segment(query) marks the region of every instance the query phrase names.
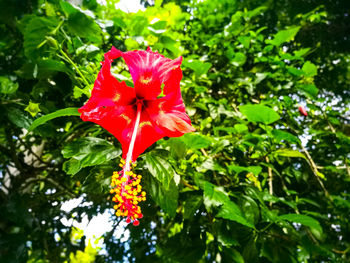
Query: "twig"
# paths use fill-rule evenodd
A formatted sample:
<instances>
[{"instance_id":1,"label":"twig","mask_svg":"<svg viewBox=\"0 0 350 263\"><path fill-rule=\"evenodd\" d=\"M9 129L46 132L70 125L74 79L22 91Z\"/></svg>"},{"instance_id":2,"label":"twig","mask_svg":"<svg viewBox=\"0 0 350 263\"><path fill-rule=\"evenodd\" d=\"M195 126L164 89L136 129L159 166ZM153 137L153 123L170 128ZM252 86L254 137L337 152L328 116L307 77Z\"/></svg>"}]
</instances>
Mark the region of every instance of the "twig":
<instances>
[{"instance_id":1,"label":"twig","mask_svg":"<svg viewBox=\"0 0 350 263\"><path fill-rule=\"evenodd\" d=\"M342 251L336 249L332 249L333 252L340 254L347 254L350 250L350 245L348 248Z\"/></svg>"},{"instance_id":2,"label":"twig","mask_svg":"<svg viewBox=\"0 0 350 263\"><path fill-rule=\"evenodd\" d=\"M269 187L269 194L272 195L273 195L273 175L271 167L268 166L268 173L269 177L268 181ZM266 162L269 163L269 159L266 155Z\"/></svg>"},{"instance_id":3,"label":"twig","mask_svg":"<svg viewBox=\"0 0 350 263\"><path fill-rule=\"evenodd\" d=\"M208 157L208 155L204 149L202 148L200 149L204 156Z\"/></svg>"},{"instance_id":4,"label":"twig","mask_svg":"<svg viewBox=\"0 0 350 263\"><path fill-rule=\"evenodd\" d=\"M324 117L327 122L329 127L330 127L330 130L334 133L336 133L336 130L335 129L329 121L326 114L322 111L322 113Z\"/></svg>"},{"instance_id":5,"label":"twig","mask_svg":"<svg viewBox=\"0 0 350 263\"><path fill-rule=\"evenodd\" d=\"M33 183L37 181L45 181L52 184L53 185L57 188L64 192L65 192L73 198L77 197L75 196L77 195L73 193L68 189L52 179L53 178L49 178L40 176L36 178L30 178L25 181L25 183L30 184L28 183Z\"/></svg>"},{"instance_id":6,"label":"twig","mask_svg":"<svg viewBox=\"0 0 350 263\"><path fill-rule=\"evenodd\" d=\"M330 198L330 196L322 181L320 179L318 174L319 174L317 167L310 154L303 145L301 145L302 149L304 152L307 158L313 172L313 173L315 176L321 187L325 193L326 196Z\"/></svg>"},{"instance_id":7,"label":"twig","mask_svg":"<svg viewBox=\"0 0 350 263\"><path fill-rule=\"evenodd\" d=\"M268 177L269 193L271 195L273 195L273 175L271 167L268 166ZM269 165L269 159L267 155L266 157L266 161ZM270 202L269 204L270 208L272 206L272 202Z\"/></svg>"},{"instance_id":8,"label":"twig","mask_svg":"<svg viewBox=\"0 0 350 263\"><path fill-rule=\"evenodd\" d=\"M193 190L198 190L198 188L194 186L191 185L182 179L181 178L180 182L187 187Z\"/></svg>"},{"instance_id":9,"label":"twig","mask_svg":"<svg viewBox=\"0 0 350 263\"><path fill-rule=\"evenodd\" d=\"M28 146L19 136L18 139L26 148L34 157L36 157L37 160L47 165L51 164L50 163L45 161L33 151L32 147Z\"/></svg>"},{"instance_id":10,"label":"twig","mask_svg":"<svg viewBox=\"0 0 350 263\"><path fill-rule=\"evenodd\" d=\"M346 165L342 166L335 166L335 168L340 170L344 169L348 169L348 166ZM328 169L326 167L322 166L316 166L317 169L322 169L320 170L324 169Z\"/></svg>"}]
</instances>

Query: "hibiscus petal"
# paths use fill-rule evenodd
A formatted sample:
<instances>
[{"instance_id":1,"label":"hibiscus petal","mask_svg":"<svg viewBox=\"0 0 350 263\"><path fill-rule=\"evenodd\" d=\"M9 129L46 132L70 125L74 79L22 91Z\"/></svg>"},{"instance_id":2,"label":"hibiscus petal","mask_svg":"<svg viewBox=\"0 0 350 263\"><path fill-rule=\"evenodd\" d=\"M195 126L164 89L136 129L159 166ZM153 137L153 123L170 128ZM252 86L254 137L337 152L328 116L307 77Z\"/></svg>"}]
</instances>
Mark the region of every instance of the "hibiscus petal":
<instances>
[{"instance_id":1,"label":"hibiscus petal","mask_svg":"<svg viewBox=\"0 0 350 263\"><path fill-rule=\"evenodd\" d=\"M88 101L84 106L79 109L83 121L90 121L100 125L114 135L122 145L123 152L127 152L132 131L135 121L136 107L132 105L132 102L136 100L134 88L127 86L124 82L120 82L111 74L110 70L113 59L119 57L121 53L115 52L117 50L113 48L110 52L106 53L104 62L102 62L102 67L95 82L90 99Z\"/></svg>"},{"instance_id":2,"label":"hibiscus petal","mask_svg":"<svg viewBox=\"0 0 350 263\"><path fill-rule=\"evenodd\" d=\"M139 50L125 52L121 54L129 68L132 78L133 78L136 95L139 99L145 99L147 100L156 99L161 92L161 85L167 81L171 75L173 69L179 68L182 61L182 56L174 60L169 59L159 54L148 49L147 51Z\"/></svg>"},{"instance_id":3,"label":"hibiscus petal","mask_svg":"<svg viewBox=\"0 0 350 263\"><path fill-rule=\"evenodd\" d=\"M115 136L121 144L123 153L123 158L125 157L129 147L130 140L133 130L135 124L136 112L134 105L128 105L126 106L117 106L93 109L89 111L84 112L84 116L82 113L82 119L85 121L90 121L95 123L101 126Z\"/></svg>"},{"instance_id":4,"label":"hibiscus petal","mask_svg":"<svg viewBox=\"0 0 350 263\"><path fill-rule=\"evenodd\" d=\"M92 91L91 98L98 99L108 99L114 102L114 104L123 105L127 105L131 103L135 98L135 92L134 88L127 86L124 81L120 82L112 75L110 70L111 68L111 64L115 58L121 57L121 52L111 52L113 51L117 51L115 48L105 54L105 60L102 64L102 67L94 84L94 87Z\"/></svg>"},{"instance_id":5,"label":"hibiscus petal","mask_svg":"<svg viewBox=\"0 0 350 263\"><path fill-rule=\"evenodd\" d=\"M177 137L182 136L184 133L196 131L191 125L191 121L185 111L185 105L184 105L180 90L180 82L182 78L182 73L180 68L173 70L173 71L169 78L165 83L164 89L164 93L166 96L160 99L149 101L146 102L146 109L153 123L160 128L164 132L164 136L173 137Z\"/></svg>"}]
</instances>

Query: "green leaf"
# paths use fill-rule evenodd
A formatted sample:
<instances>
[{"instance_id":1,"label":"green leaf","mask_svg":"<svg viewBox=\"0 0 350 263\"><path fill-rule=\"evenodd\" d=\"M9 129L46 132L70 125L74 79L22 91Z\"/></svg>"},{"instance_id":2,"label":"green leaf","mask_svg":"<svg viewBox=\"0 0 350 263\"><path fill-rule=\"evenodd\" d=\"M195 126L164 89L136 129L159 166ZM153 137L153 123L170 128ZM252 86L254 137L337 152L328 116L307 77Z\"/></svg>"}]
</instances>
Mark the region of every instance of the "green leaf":
<instances>
[{"instance_id":1,"label":"green leaf","mask_svg":"<svg viewBox=\"0 0 350 263\"><path fill-rule=\"evenodd\" d=\"M227 195L227 194L222 187L218 187L214 185L209 182L202 180L200 180L199 183L201 189L203 189L204 193L204 201L207 208L209 208L212 206L219 206L225 203L230 202L230 198Z\"/></svg>"},{"instance_id":2,"label":"green leaf","mask_svg":"<svg viewBox=\"0 0 350 263\"><path fill-rule=\"evenodd\" d=\"M303 56L309 52L310 48L302 48L302 49L294 51L294 55L298 57L302 57Z\"/></svg>"},{"instance_id":3,"label":"green leaf","mask_svg":"<svg viewBox=\"0 0 350 263\"><path fill-rule=\"evenodd\" d=\"M149 171L152 175L155 178L159 181L166 190L168 190L172 181L176 183L177 186L178 184L180 179L173 168L170 163L161 157L156 155L152 153L148 153L145 158L146 166Z\"/></svg>"},{"instance_id":4,"label":"green leaf","mask_svg":"<svg viewBox=\"0 0 350 263\"><path fill-rule=\"evenodd\" d=\"M170 139L166 141L166 144L169 145L169 146L171 150L171 154L176 156L178 158L182 158L186 155L187 147L185 143L179 138L173 137L175 138L168 138Z\"/></svg>"},{"instance_id":5,"label":"green leaf","mask_svg":"<svg viewBox=\"0 0 350 263\"><path fill-rule=\"evenodd\" d=\"M251 37L247 36L240 36L239 35L238 40L247 50L249 48L251 40Z\"/></svg>"},{"instance_id":6,"label":"green leaf","mask_svg":"<svg viewBox=\"0 0 350 263\"><path fill-rule=\"evenodd\" d=\"M178 204L178 190L176 185L175 184L174 180L171 180L169 185L167 188L162 185L157 179L152 176L150 178L149 176L150 182L147 186L147 192L151 195L153 200L168 214L172 217L174 217L176 213L176 211Z\"/></svg>"},{"instance_id":7,"label":"green leaf","mask_svg":"<svg viewBox=\"0 0 350 263\"><path fill-rule=\"evenodd\" d=\"M283 141L283 140L291 143L300 144L300 140L295 136L288 132L281 130L276 130L276 129L272 131L272 134L277 141L279 142Z\"/></svg>"},{"instance_id":8,"label":"green leaf","mask_svg":"<svg viewBox=\"0 0 350 263\"><path fill-rule=\"evenodd\" d=\"M16 83L10 80L8 77L0 76L0 93L7 94L11 94L17 91L18 87L18 83Z\"/></svg>"},{"instance_id":9,"label":"green leaf","mask_svg":"<svg viewBox=\"0 0 350 263\"><path fill-rule=\"evenodd\" d=\"M244 105L239 107L241 113L247 117L248 121L255 122L261 122L265 124L270 124L276 121L280 118L279 114L277 113L272 109L266 106L262 105Z\"/></svg>"},{"instance_id":10,"label":"green leaf","mask_svg":"<svg viewBox=\"0 0 350 263\"><path fill-rule=\"evenodd\" d=\"M41 56L47 51L49 47L46 43L47 42L46 38L55 28L58 25L59 21L56 17L39 17L33 16L26 26L24 34L24 52L27 57L35 60Z\"/></svg>"},{"instance_id":11,"label":"green leaf","mask_svg":"<svg viewBox=\"0 0 350 263\"><path fill-rule=\"evenodd\" d=\"M302 153L296 150L285 149L282 149L278 150L274 153L280 156L291 157L299 158L303 158L306 159L305 155Z\"/></svg>"},{"instance_id":12,"label":"green leaf","mask_svg":"<svg viewBox=\"0 0 350 263\"><path fill-rule=\"evenodd\" d=\"M151 27L151 31L156 31L157 34L159 30L162 30L163 33L167 25L167 22L165 21L158 21L154 23L150 25L149 26L150 29Z\"/></svg>"},{"instance_id":13,"label":"green leaf","mask_svg":"<svg viewBox=\"0 0 350 263\"><path fill-rule=\"evenodd\" d=\"M229 165L228 167L230 171L233 171L237 173L241 173L242 171L246 171L254 174L255 175L259 175L262 170L262 167L258 166L253 166L245 167L233 165Z\"/></svg>"},{"instance_id":14,"label":"green leaf","mask_svg":"<svg viewBox=\"0 0 350 263\"><path fill-rule=\"evenodd\" d=\"M294 67L288 67L287 69L289 73L293 75L298 77L302 76L304 72L301 70Z\"/></svg>"},{"instance_id":15,"label":"green leaf","mask_svg":"<svg viewBox=\"0 0 350 263\"><path fill-rule=\"evenodd\" d=\"M43 116L37 119L32 123L28 129L28 133L29 132L33 130L40 125L41 125L49 121L58 117L67 116L80 116L80 113L78 112L78 108L66 108L64 109L58 110L54 112Z\"/></svg>"},{"instance_id":16,"label":"green leaf","mask_svg":"<svg viewBox=\"0 0 350 263\"><path fill-rule=\"evenodd\" d=\"M208 147L211 145L211 140L203 135L199 134L191 133L185 133L181 138L181 140L185 143L188 148L195 149L207 148Z\"/></svg>"},{"instance_id":17,"label":"green leaf","mask_svg":"<svg viewBox=\"0 0 350 263\"><path fill-rule=\"evenodd\" d=\"M162 251L163 257L164 260L157 260L155 261L151 260L151 262L162 262L185 263L202 262L203 255L205 255L206 251L206 240L199 231L197 231L201 228L190 225L180 232L173 236L171 233L174 228L170 228L167 234L171 236L165 239L157 248L157 251ZM172 225L177 225L177 222Z\"/></svg>"},{"instance_id":18,"label":"green leaf","mask_svg":"<svg viewBox=\"0 0 350 263\"><path fill-rule=\"evenodd\" d=\"M232 64L237 67L240 66L242 66L246 61L246 55L244 53L238 52L234 54L234 56L231 61Z\"/></svg>"},{"instance_id":19,"label":"green leaf","mask_svg":"<svg viewBox=\"0 0 350 263\"><path fill-rule=\"evenodd\" d=\"M186 201L184 205L184 216L183 214L184 219L189 219L194 216L195 212L199 209L200 206L203 202L203 197L201 196L195 195L191 195Z\"/></svg>"},{"instance_id":20,"label":"green leaf","mask_svg":"<svg viewBox=\"0 0 350 263\"><path fill-rule=\"evenodd\" d=\"M279 46L285 42L288 42L292 40L298 32L300 29L299 25L298 27L294 27L286 30L282 30L275 34L273 40L269 41L270 43L276 46Z\"/></svg>"},{"instance_id":21,"label":"green leaf","mask_svg":"<svg viewBox=\"0 0 350 263\"><path fill-rule=\"evenodd\" d=\"M204 203L207 209L210 210L212 206L221 206L219 212L216 216L219 217L240 223L240 224L253 228L255 227L249 222L247 220L242 213L239 207L232 201L231 201L229 197L222 187L218 187L206 181L201 180L199 183L204 192Z\"/></svg>"},{"instance_id":22,"label":"green leaf","mask_svg":"<svg viewBox=\"0 0 350 263\"><path fill-rule=\"evenodd\" d=\"M7 115L10 121L18 127L28 129L28 128L32 123L33 122L32 119L28 117L26 113L17 108L9 108L7 112Z\"/></svg>"},{"instance_id":23,"label":"green leaf","mask_svg":"<svg viewBox=\"0 0 350 263\"><path fill-rule=\"evenodd\" d=\"M231 202L227 202L221 207L219 212L216 216L216 217L220 217L226 219L237 222L250 228L254 228L254 225L253 225L245 219L241 211L237 205L235 203Z\"/></svg>"},{"instance_id":24,"label":"green leaf","mask_svg":"<svg viewBox=\"0 0 350 263\"><path fill-rule=\"evenodd\" d=\"M68 29L71 34L79 36L87 39L92 42L97 43L102 43L102 31L98 24L94 20L94 19L85 12L77 7L74 6L69 3L64 1L60 1L61 7L68 17Z\"/></svg>"},{"instance_id":25,"label":"green leaf","mask_svg":"<svg viewBox=\"0 0 350 263\"><path fill-rule=\"evenodd\" d=\"M244 124L235 124L234 127L235 131L237 131L239 133L243 133L248 132L248 126Z\"/></svg>"},{"instance_id":26,"label":"green leaf","mask_svg":"<svg viewBox=\"0 0 350 263\"><path fill-rule=\"evenodd\" d=\"M298 87L308 98L313 99L317 99L317 97L319 90L314 84L304 84Z\"/></svg>"},{"instance_id":27,"label":"green leaf","mask_svg":"<svg viewBox=\"0 0 350 263\"><path fill-rule=\"evenodd\" d=\"M99 165L104 163L117 157L121 154L121 150L116 148L110 143L103 139L92 137L88 137L84 138L80 138L68 144L63 148L62 152L63 158L72 158L63 164L63 170L68 174L73 175L80 171L84 167Z\"/></svg>"},{"instance_id":28,"label":"green leaf","mask_svg":"<svg viewBox=\"0 0 350 263\"><path fill-rule=\"evenodd\" d=\"M242 256L236 249L228 247L223 247L222 256L222 262L242 263L245 263L244 259Z\"/></svg>"},{"instance_id":29,"label":"green leaf","mask_svg":"<svg viewBox=\"0 0 350 263\"><path fill-rule=\"evenodd\" d=\"M309 61L306 61L303 66L302 68L302 72L303 71L305 76L308 77L312 77L316 75L317 75L317 68L314 64Z\"/></svg>"},{"instance_id":30,"label":"green leaf","mask_svg":"<svg viewBox=\"0 0 350 263\"><path fill-rule=\"evenodd\" d=\"M39 61L38 60L37 66L38 64L38 77L41 78L45 78L50 76L54 72L63 72L68 74L73 72L61 61L50 59L44 59Z\"/></svg>"},{"instance_id":31,"label":"green leaf","mask_svg":"<svg viewBox=\"0 0 350 263\"><path fill-rule=\"evenodd\" d=\"M203 61L188 59L190 60L184 60L183 63L184 66L189 68L193 70L197 76L200 76L207 73L208 71L212 66L212 64L208 62L201 62Z\"/></svg>"},{"instance_id":32,"label":"green leaf","mask_svg":"<svg viewBox=\"0 0 350 263\"><path fill-rule=\"evenodd\" d=\"M42 59L38 60L34 63L30 62L22 65L22 67L16 71L17 74L22 77L29 79L35 78L42 79L48 78L54 74L58 72L63 72L68 74L69 75L73 76L73 71L66 66L63 62L57 60L49 59Z\"/></svg>"},{"instance_id":33,"label":"green leaf","mask_svg":"<svg viewBox=\"0 0 350 263\"><path fill-rule=\"evenodd\" d=\"M315 229L321 233L322 233L322 228L318 221L315 219L309 216L300 214L286 214L278 217L279 219L286 220L292 222L299 223L301 224Z\"/></svg>"},{"instance_id":34,"label":"green leaf","mask_svg":"<svg viewBox=\"0 0 350 263\"><path fill-rule=\"evenodd\" d=\"M75 99L80 98L83 94L86 95L89 99L91 95L92 85L88 86L86 86L82 89L76 86L73 89L73 95Z\"/></svg>"},{"instance_id":35,"label":"green leaf","mask_svg":"<svg viewBox=\"0 0 350 263\"><path fill-rule=\"evenodd\" d=\"M228 223L222 223L220 222L219 228L217 234L217 238L220 243L224 246L226 247L237 246L239 245L239 243L237 239L238 238L231 234L234 232L236 227L234 224Z\"/></svg>"}]
</instances>

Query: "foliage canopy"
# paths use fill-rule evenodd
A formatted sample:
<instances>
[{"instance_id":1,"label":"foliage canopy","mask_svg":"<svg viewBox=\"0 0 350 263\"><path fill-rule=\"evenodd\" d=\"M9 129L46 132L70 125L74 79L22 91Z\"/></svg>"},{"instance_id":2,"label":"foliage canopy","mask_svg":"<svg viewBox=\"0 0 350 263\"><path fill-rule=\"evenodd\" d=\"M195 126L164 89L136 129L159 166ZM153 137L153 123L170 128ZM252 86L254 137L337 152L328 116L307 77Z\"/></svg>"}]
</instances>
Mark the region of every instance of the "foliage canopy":
<instances>
[{"instance_id":1,"label":"foliage canopy","mask_svg":"<svg viewBox=\"0 0 350 263\"><path fill-rule=\"evenodd\" d=\"M348 262L350 257L350 123L349 119L350 75L349 0L325 0L322 5L317 0L252 1L227 0L213 1L143 1L146 8L135 13L127 13L115 7L115 1L104 1L12 0L0 2L0 212L0 262L286 262ZM106 131L93 123L81 122L76 111L88 99L105 53L112 45L123 51L150 48L170 58L183 57L181 89L187 111L197 132L178 137L160 140L138 158L136 171L143 176L143 185L149 197L142 207L144 217L138 227L128 225L120 235L120 220L111 214L114 228L103 236L102 248L88 242L81 231L64 222L65 218L80 221L85 217L89 219L112 208L109 191L110 179L121 157L121 145ZM124 63L120 60L114 62L113 75L131 85L131 77ZM84 201L69 212L60 208L66 201L80 197ZM301 106L307 110L307 116L302 116L297 109Z\"/></svg>"}]
</instances>

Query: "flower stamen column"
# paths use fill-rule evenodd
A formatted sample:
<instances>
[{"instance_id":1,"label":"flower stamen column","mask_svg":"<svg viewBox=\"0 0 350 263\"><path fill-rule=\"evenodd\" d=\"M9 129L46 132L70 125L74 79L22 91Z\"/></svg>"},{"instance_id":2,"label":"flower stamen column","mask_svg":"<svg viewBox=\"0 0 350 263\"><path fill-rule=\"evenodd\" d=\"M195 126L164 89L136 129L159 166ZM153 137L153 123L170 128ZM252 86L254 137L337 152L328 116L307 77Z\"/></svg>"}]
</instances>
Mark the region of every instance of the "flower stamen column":
<instances>
[{"instance_id":1,"label":"flower stamen column","mask_svg":"<svg viewBox=\"0 0 350 263\"><path fill-rule=\"evenodd\" d=\"M112 194L115 193L115 195L112 200L117 203L114 207L116 211L116 216L123 216L127 217L126 223L130 223L132 221L135 226L139 225L139 221L136 219L144 217L142 216L141 209L137 204L141 201L146 201L146 193L142 191L142 186L140 185L141 175L136 175L132 170L132 155L138 131L142 109L142 102L137 100L137 112L136 119L128 151L125 162L122 158L120 165L123 169L119 172L114 172L112 178L111 186L114 187L111 191Z\"/></svg>"}]
</instances>

